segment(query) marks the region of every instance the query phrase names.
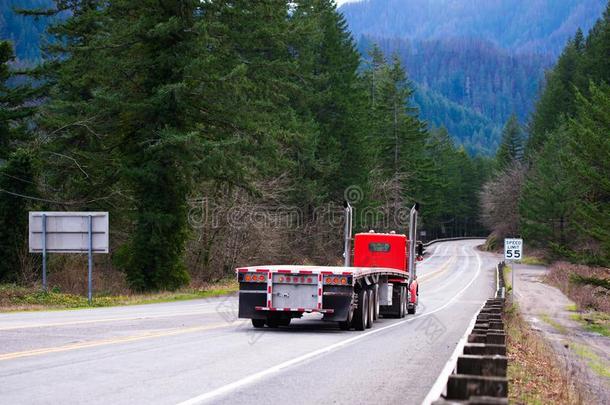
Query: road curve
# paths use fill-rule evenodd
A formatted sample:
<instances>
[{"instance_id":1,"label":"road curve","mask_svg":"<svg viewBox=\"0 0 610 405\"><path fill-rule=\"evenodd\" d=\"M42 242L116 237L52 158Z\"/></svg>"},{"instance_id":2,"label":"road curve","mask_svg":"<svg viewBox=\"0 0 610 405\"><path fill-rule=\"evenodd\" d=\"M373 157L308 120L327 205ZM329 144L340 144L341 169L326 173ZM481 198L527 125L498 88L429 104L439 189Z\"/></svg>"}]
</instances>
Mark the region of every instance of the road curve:
<instances>
[{"instance_id":1,"label":"road curve","mask_svg":"<svg viewBox=\"0 0 610 405\"><path fill-rule=\"evenodd\" d=\"M59 403L128 404L266 403L270 401L303 404L325 402L358 404L375 403L420 404L451 355L475 313L495 289L495 256L476 250L481 241L469 240L438 243L427 249L432 253L418 268L420 283L420 306L416 314L403 319L382 319L366 332L341 331L335 325L323 323L315 314L294 321L289 328L254 330L246 320L236 319L237 297L230 297L136 306L79 310L0 314L0 404L54 404Z\"/></svg>"}]
</instances>

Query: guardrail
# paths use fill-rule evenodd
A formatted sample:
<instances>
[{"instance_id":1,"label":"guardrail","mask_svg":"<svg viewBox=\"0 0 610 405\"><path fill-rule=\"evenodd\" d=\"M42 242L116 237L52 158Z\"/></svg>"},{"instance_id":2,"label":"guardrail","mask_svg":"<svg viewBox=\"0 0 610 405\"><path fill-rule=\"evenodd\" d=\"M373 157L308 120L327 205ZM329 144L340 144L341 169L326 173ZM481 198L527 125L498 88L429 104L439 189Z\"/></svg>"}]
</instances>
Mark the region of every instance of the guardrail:
<instances>
[{"instance_id":1,"label":"guardrail","mask_svg":"<svg viewBox=\"0 0 610 405\"><path fill-rule=\"evenodd\" d=\"M464 340L462 354L458 356L453 367L453 371L448 377L445 390L440 399L434 401L432 405L465 404L508 404L508 382L507 375L508 359L506 355L506 335L502 317L505 301L505 287L503 273L504 261L496 266L497 276L497 287L495 298L489 298L474 318L474 322L467 332Z\"/></svg>"},{"instance_id":2,"label":"guardrail","mask_svg":"<svg viewBox=\"0 0 610 405\"><path fill-rule=\"evenodd\" d=\"M422 245L425 247L427 247L435 243L450 241L464 240L483 239L487 239L487 236L475 236L471 237L461 237L445 238L437 239L427 242Z\"/></svg>"}]
</instances>

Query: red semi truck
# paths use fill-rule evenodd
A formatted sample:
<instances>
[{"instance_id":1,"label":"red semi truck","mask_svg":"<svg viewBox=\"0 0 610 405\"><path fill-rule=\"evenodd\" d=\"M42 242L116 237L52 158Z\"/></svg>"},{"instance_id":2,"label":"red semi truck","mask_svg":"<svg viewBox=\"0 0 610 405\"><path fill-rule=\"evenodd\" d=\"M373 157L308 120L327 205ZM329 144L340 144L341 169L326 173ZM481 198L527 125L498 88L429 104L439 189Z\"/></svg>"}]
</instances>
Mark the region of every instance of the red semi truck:
<instances>
[{"instance_id":1,"label":"red semi truck","mask_svg":"<svg viewBox=\"0 0 610 405\"><path fill-rule=\"evenodd\" d=\"M322 313L324 321L337 322L341 329L347 330L351 328L358 330L370 329L379 316L403 318L407 313L414 314L418 304L418 287L416 269L416 233L418 205L414 205L410 213L409 236L393 233L359 233L352 239L352 207L346 202L344 266L321 266L265 265L236 268L239 285L239 318L251 318L254 327L260 328L266 325L272 328L289 325L292 318L300 318L305 313ZM353 266L350 265L352 240L354 244L353 257Z\"/></svg>"}]
</instances>

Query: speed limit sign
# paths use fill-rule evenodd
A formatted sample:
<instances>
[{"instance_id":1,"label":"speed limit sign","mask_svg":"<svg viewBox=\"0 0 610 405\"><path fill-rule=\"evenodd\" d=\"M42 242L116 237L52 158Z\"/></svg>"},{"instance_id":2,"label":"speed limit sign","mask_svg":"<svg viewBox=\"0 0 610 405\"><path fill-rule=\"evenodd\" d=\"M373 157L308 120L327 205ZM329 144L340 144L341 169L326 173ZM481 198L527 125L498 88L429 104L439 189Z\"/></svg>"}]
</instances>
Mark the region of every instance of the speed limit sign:
<instances>
[{"instance_id":1,"label":"speed limit sign","mask_svg":"<svg viewBox=\"0 0 610 405\"><path fill-rule=\"evenodd\" d=\"M523 241L522 239L508 238L504 240L504 256L505 260L518 260L522 258Z\"/></svg>"}]
</instances>

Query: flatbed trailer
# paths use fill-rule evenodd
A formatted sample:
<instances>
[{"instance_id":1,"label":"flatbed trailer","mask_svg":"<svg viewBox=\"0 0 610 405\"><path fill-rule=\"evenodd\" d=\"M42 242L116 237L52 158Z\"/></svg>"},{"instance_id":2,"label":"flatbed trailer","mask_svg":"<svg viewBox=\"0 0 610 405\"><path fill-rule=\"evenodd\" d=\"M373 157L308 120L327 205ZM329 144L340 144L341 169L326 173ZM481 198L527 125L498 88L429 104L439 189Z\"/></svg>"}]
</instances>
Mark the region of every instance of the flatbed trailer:
<instances>
[{"instance_id":1,"label":"flatbed trailer","mask_svg":"<svg viewBox=\"0 0 610 405\"><path fill-rule=\"evenodd\" d=\"M415 258L416 254L414 241L417 218L417 205L411 210L410 237L394 233L362 233L351 239L351 206L346 205L345 248L345 266L266 265L241 267L236 270L239 286L239 318L251 318L254 328L288 326L292 318L300 318L305 313L322 313L324 321L337 322L341 329L363 330L371 327L379 317L403 317L408 313L415 313L418 302L418 289ZM352 241L355 241L354 256L354 266L350 266Z\"/></svg>"}]
</instances>

